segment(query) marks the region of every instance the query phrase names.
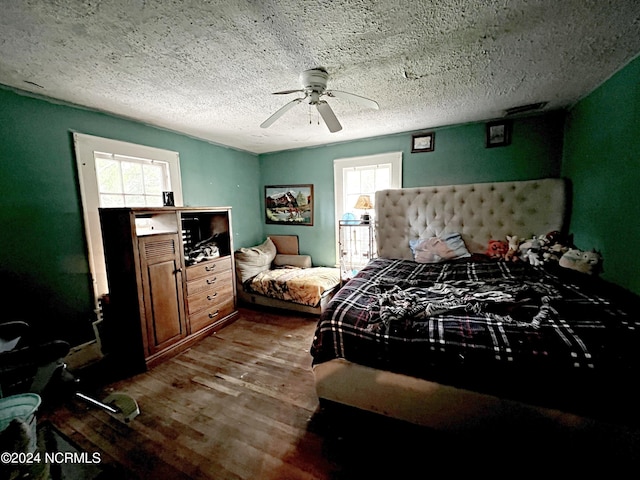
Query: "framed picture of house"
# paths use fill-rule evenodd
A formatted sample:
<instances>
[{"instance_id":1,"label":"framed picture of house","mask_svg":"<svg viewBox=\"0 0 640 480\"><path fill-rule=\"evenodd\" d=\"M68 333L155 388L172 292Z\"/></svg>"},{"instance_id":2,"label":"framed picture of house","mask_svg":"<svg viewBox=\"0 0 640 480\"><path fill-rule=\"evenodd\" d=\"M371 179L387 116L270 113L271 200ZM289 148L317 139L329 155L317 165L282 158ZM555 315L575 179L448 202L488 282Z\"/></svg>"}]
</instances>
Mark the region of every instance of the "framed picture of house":
<instances>
[{"instance_id":1,"label":"framed picture of house","mask_svg":"<svg viewBox=\"0 0 640 480\"><path fill-rule=\"evenodd\" d=\"M412 146L411 153L430 152L434 151L435 133L433 132L424 133L416 134L412 135Z\"/></svg>"},{"instance_id":2,"label":"framed picture of house","mask_svg":"<svg viewBox=\"0 0 640 480\"><path fill-rule=\"evenodd\" d=\"M313 205L314 200L313 195L313 184L298 184L296 185L275 185L265 186L265 212L267 224L299 225L308 226L312 226L314 210Z\"/></svg>"},{"instance_id":3,"label":"framed picture of house","mask_svg":"<svg viewBox=\"0 0 640 480\"><path fill-rule=\"evenodd\" d=\"M493 122L486 123L486 148L506 146L510 144L511 140L511 123L507 121L497 121Z\"/></svg>"}]
</instances>

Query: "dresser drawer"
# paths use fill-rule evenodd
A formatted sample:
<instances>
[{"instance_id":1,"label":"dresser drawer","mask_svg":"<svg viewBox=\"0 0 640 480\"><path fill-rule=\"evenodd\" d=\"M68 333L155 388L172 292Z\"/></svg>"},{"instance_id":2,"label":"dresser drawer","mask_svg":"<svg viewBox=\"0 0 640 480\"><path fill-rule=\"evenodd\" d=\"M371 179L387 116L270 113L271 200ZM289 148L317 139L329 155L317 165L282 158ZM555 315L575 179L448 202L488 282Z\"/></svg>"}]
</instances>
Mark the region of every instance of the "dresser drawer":
<instances>
[{"instance_id":1,"label":"dresser drawer","mask_svg":"<svg viewBox=\"0 0 640 480\"><path fill-rule=\"evenodd\" d=\"M225 283L218 283L214 288L194 295L189 295L187 298L187 309L189 314L195 313L203 309L211 309L222 303L230 298L233 298L233 285L229 280Z\"/></svg>"},{"instance_id":2,"label":"dresser drawer","mask_svg":"<svg viewBox=\"0 0 640 480\"><path fill-rule=\"evenodd\" d=\"M227 297L228 300L210 308L208 308L197 313L189 316L189 321L192 333L216 322L231 314L234 310L234 302L233 297Z\"/></svg>"},{"instance_id":3,"label":"dresser drawer","mask_svg":"<svg viewBox=\"0 0 640 480\"><path fill-rule=\"evenodd\" d=\"M213 289L220 288L221 285L232 284L232 273L230 269L226 271L221 271L207 274L207 276L192 280L187 282L187 295L190 296L194 295Z\"/></svg>"},{"instance_id":4,"label":"dresser drawer","mask_svg":"<svg viewBox=\"0 0 640 480\"><path fill-rule=\"evenodd\" d=\"M217 259L200 263L186 268L186 273L187 281L189 281L216 273L231 270L231 256L225 256Z\"/></svg>"}]
</instances>

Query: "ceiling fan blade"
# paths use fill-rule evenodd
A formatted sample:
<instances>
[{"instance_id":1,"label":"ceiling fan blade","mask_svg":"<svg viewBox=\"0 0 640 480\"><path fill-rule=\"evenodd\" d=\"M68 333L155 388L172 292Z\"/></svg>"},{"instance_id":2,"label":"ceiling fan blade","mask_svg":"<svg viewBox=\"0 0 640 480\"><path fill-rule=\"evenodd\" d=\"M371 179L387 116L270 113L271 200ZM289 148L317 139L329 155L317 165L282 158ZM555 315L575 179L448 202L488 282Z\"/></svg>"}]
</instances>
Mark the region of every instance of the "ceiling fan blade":
<instances>
[{"instance_id":1,"label":"ceiling fan blade","mask_svg":"<svg viewBox=\"0 0 640 480\"><path fill-rule=\"evenodd\" d=\"M330 97L343 98L348 100L352 100L366 107L378 110L379 106L377 102L373 100L357 95L347 92L336 90L329 90L325 93Z\"/></svg>"},{"instance_id":2,"label":"ceiling fan blade","mask_svg":"<svg viewBox=\"0 0 640 480\"><path fill-rule=\"evenodd\" d=\"M289 102L279 109L262 123L260 126L262 128L267 128L270 126L286 112L304 100L306 97L302 98L297 98Z\"/></svg>"},{"instance_id":3,"label":"ceiling fan blade","mask_svg":"<svg viewBox=\"0 0 640 480\"><path fill-rule=\"evenodd\" d=\"M324 101L318 101L316 105L318 111L323 119L329 130L333 133L341 130L343 128L328 103Z\"/></svg>"},{"instance_id":4,"label":"ceiling fan blade","mask_svg":"<svg viewBox=\"0 0 640 480\"><path fill-rule=\"evenodd\" d=\"M304 90L296 89L298 90L289 90L274 92L271 93L274 95L278 95L296 93L304 93Z\"/></svg>"}]
</instances>

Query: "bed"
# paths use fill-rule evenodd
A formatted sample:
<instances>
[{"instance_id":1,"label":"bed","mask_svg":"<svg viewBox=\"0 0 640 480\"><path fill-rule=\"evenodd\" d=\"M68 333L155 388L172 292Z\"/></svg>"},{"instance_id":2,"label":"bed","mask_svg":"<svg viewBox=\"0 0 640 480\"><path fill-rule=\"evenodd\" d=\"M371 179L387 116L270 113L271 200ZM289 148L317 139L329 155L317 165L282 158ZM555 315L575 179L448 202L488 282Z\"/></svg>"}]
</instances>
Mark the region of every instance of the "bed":
<instances>
[{"instance_id":1,"label":"bed","mask_svg":"<svg viewBox=\"0 0 640 480\"><path fill-rule=\"evenodd\" d=\"M639 368L640 313L637 297L597 277L554 261L535 263L524 258L490 258L488 247L492 241L514 236L532 240L548 234L567 235L569 186L565 179L548 179L384 190L376 193L376 240L379 255L338 291L320 317L311 348L316 389L319 398L432 427L457 427L524 409L573 423L585 418L637 424L637 395L634 391ZM463 245L461 252L449 245L456 255L439 257L432 248L429 260L417 262L419 245L453 238Z\"/></svg>"}]
</instances>

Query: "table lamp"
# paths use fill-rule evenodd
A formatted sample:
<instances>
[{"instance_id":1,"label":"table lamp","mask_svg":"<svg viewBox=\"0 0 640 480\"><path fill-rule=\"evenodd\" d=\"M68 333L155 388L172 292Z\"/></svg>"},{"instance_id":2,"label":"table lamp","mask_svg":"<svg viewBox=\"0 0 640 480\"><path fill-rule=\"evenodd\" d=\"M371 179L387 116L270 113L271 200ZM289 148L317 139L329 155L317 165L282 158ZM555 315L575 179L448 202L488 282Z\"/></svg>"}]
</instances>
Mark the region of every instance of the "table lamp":
<instances>
[{"instance_id":1,"label":"table lamp","mask_svg":"<svg viewBox=\"0 0 640 480\"><path fill-rule=\"evenodd\" d=\"M361 223L369 223L370 217L367 211L368 209L373 208L373 205L369 196L370 195L360 195L354 207L355 209L359 209L364 210L364 212L361 217Z\"/></svg>"}]
</instances>

